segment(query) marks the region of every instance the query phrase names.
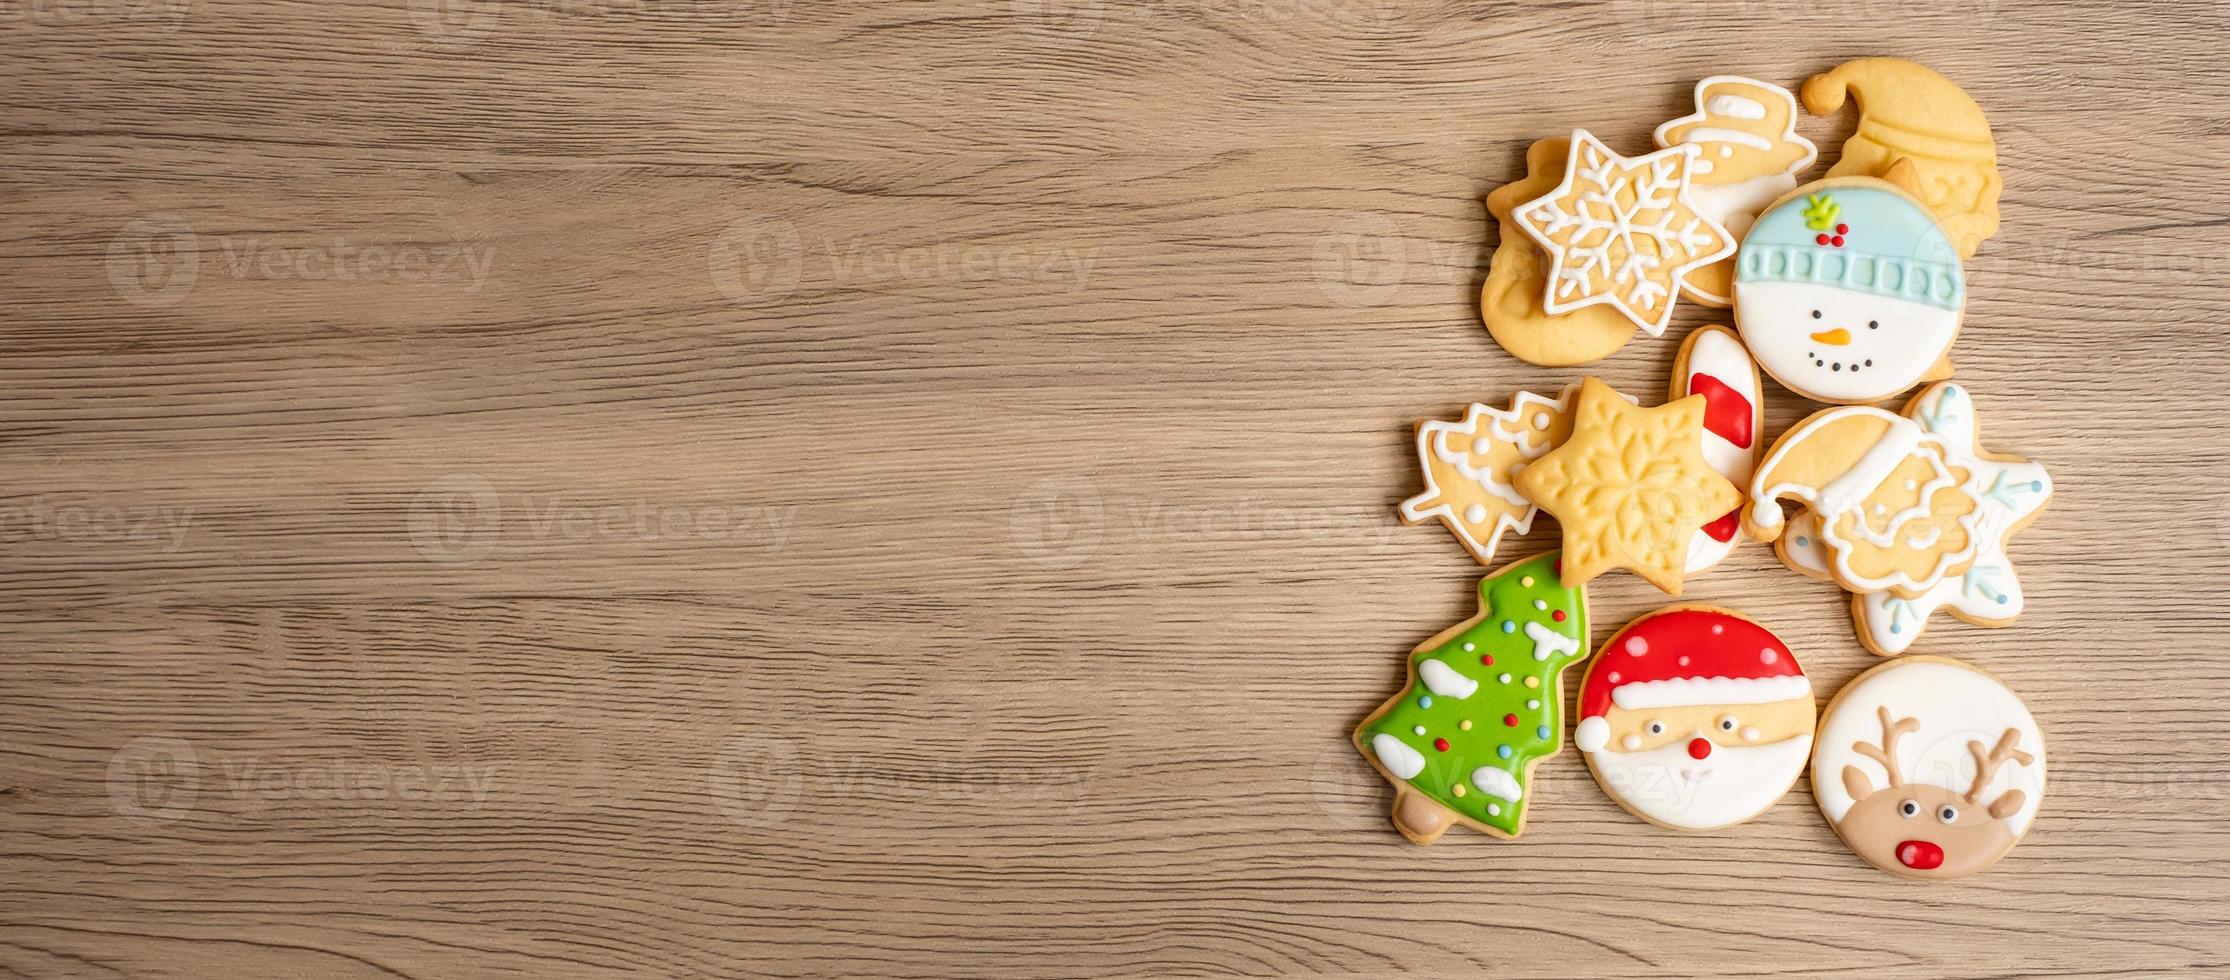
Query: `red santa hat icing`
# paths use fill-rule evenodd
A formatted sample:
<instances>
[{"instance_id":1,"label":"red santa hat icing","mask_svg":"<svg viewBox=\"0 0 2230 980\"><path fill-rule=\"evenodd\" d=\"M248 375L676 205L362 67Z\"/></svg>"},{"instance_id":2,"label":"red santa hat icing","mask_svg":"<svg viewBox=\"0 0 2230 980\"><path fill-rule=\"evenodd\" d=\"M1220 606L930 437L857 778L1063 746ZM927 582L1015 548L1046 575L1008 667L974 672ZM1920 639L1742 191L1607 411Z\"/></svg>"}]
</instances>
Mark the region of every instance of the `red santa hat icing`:
<instances>
[{"instance_id":1,"label":"red santa hat icing","mask_svg":"<svg viewBox=\"0 0 2230 980\"><path fill-rule=\"evenodd\" d=\"M1674 609L1638 619L1607 644L1588 673L1580 695L1580 719L1574 741L1583 752L1603 750L1610 730L1605 716L1613 705L1626 709L1765 703L1811 696L1810 684L1787 647L1762 626L1735 615L1706 609Z\"/></svg>"}]
</instances>

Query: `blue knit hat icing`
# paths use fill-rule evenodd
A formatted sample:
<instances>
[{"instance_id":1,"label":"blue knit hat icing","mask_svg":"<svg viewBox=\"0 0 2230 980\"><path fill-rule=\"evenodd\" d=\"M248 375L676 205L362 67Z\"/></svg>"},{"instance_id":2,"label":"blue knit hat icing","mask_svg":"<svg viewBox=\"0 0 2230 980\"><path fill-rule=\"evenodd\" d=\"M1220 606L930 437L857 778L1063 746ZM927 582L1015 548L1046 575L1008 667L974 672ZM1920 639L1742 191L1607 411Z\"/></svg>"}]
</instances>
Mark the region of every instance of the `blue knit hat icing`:
<instances>
[{"instance_id":1,"label":"blue knit hat icing","mask_svg":"<svg viewBox=\"0 0 2230 980\"><path fill-rule=\"evenodd\" d=\"M1817 283L1924 303L1955 312L1964 306L1964 278L1957 252L1930 213L1910 199L1892 191L1868 187L1834 186L1814 193L1796 195L1763 213L1744 237L1737 256L1736 283L1755 282L1800 282ZM1817 243L1823 231L1808 224L1807 209L1823 197L1837 209L1835 222L1849 227L1841 247Z\"/></svg>"}]
</instances>

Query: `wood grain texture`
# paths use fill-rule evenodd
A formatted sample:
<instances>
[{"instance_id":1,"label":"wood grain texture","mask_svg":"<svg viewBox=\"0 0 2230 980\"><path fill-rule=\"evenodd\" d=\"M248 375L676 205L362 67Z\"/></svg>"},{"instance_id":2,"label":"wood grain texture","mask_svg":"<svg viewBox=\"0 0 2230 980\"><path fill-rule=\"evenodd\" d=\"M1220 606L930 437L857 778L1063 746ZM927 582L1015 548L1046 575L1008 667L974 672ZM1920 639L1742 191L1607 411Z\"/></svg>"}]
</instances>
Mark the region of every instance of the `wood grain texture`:
<instances>
[{"instance_id":1,"label":"wood grain texture","mask_svg":"<svg viewBox=\"0 0 2230 980\"><path fill-rule=\"evenodd\" d=\"M0 973L44 977L1562 976L2156 977L2230 972L2230 768L2218 746L2230 720L2230 438L2225 438L2230 112L2221 3L1943 3L1897 18L1875 3L1424 4L1287 0L877 5L663 1L5 0L0 58L0 546ZM2011 630L1937 622L1924 643L2004 675L2053 737L2051 788L2035 831L1991 874L1936 888L1889 878L1844 851L1803 785L1756 823L1697 837L1657 831L1610 804L1569 751L1542 766L1526 838L1506 845L1463 831L1420 849L1386 825L1390 793L1344 738L1396 686L1411 645L1469 614L1478 569L1439 528L1400 528L1392 508L1417 488L1410 423L1574 378L1505 356L1477 323L1476 293L1494 237L1480 199L1519 171L1527 142L1579 126L1636 149L1704 74L1732 70L1786 83L1867 53L1912 56L1959 80L1992 116L2005 175L2004 228L1971 265L1972 303L1956 356L1986 415L1985 442L2051 466L2059 495L2016 547L2032 610ZM1838 594L1748 547L1689 591L1766 621L1803 656L1823 695L1866 666ZM1656 393L1694 309L1595 369L1622 390ZM1628 576L1592 589L1599 636L1663 599ZM1851 117L1802 123L1831 159ZM1806 410L1776 389L1770 432Z\"/></svg>"}]
</instances>

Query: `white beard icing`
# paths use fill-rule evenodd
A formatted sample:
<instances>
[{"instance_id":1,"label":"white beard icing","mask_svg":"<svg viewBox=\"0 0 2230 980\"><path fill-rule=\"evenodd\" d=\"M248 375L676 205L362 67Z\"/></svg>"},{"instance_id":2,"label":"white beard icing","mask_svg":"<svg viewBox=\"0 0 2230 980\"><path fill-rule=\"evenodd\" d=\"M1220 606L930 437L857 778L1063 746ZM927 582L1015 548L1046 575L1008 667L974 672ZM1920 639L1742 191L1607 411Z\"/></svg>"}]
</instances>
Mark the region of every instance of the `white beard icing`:
<instances>
[{"instance_id":1,"label":"white beard icing","mask_svg":"<svg viewBox=\"0 0 2230 980\"><path fill-rule=\"evenodd\" d=\"M1812 739L1809 734L1763 745L1715 746L1707 760L1692 759L1688 752L1689 738L1681 738L1656 749L1634 752L1603 750L1586 754L1608 792L1630 809L1656 822L1684 829L1705 830L1739 823L1758 815L1783 797L1809 758Z\"/></svg>"},{"instance_id":2,"label":"white beard icing","mask_svg":"<svg viewBox=\"0 0 2230 980\"><path fill-rule=\"evenodd\" d=\"M1750 281L1738 283L1734 300L1735 318L1743 340L1762 368L1787 387L1828 400L1873 403L1915 386L1948 348L1959 327L1959 313L1923 303L1817 283ZM1840 328L1849 332L1851 342L1840 347L1813 341L1809 335Z\"/></svg>"}]
</instances>

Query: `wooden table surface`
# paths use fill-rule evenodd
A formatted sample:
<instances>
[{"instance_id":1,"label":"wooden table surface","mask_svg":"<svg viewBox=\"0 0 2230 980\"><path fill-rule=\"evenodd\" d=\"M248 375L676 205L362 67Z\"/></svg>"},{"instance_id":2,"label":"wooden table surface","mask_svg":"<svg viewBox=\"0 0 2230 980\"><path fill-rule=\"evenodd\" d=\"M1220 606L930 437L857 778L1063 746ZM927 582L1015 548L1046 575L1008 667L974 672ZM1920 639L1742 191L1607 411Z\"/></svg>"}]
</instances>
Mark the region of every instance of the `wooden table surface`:
<instances>
[{"instance_id":1,"label":"wooden table surface","mask_svg":"<svg viewBox=\"0 0 2230 980\"><path fill-rule=\"evenodd\" d=\"M2223 3L1937 5L1897 20L1881 4L1433 4L1268 0L910 6L666 0L399 0L377 5L263 0L14 0L0 5L5 224L0 280L0 698L0 973L46 977L669 977L1554 976L2155 977L2229 972L2230 437L2225 437L2230 111ZM1508 357L1479 326L1476 293L1494 240L1480 199L1519 172L1526 143L1582 125L1632 151L1717 71L1787 83L1867 53L1912 56L1960 81L1992 117L2004 169L2004 229L1970 265L1972 304L1955 354L1987 417L1986 443L2045 462L2059 495L2015 548L2032 608L2011 630L1937 622L1923 646L1987 666L2023 694L2053 740L2046 809L2025 843L1985 876L1938 886L1891 879L1846 852L1800 785L1757 822L1702 836L1657 830L1610 804L1569 750L1543 765L1525 838L1505 844L1459 828L1432 848L1406 844L1385 819L1391 794L1345 737L1400 682L1407 649L1469 614L1479 569L1442 529L1398 527L1393 505L1418 489L1410 424L1579 377ZM1760 617L1801 652L1823 697L1866 666L1837 593L1749 547L1688 592ZM1627 391L1660 391L1679 333L1714 316L1694 308L1591 370ZM1622 574L1592 588L1597 637L1665 598ZM1803 121L1831 161L1852 116ZM1808 410L1775 388L1770 431Z\"/></svg>"}]
</instances>

